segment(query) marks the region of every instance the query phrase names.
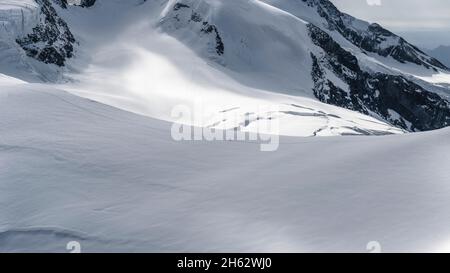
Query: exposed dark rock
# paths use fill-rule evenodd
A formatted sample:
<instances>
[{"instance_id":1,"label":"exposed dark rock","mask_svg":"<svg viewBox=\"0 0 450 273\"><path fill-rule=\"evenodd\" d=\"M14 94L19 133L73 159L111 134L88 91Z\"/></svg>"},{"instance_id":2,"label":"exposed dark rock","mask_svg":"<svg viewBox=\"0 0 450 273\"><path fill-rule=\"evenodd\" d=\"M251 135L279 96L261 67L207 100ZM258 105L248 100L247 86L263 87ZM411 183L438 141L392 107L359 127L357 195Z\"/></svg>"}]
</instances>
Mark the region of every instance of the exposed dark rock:
<instances>
[{"instance_id":1,"label":"exposed dark rock","mask_svg":"<svg viewBox=\"0 0 450 273\"><path fill-rule=\"evenodd\" d=\"M96 1L97 0L85 0L83 4L84 7L90 7L94 5Z\"/></svg>"},{"instance_id":2,"label":"exposed dark rock","mask_svg":"<svg viewBox=\"0 0 450 273\"><path fill-rule=\"evenodd\" d=\"M366 90L367 95L374 90L381 90L378 100L373 100L368 96L366 101L373 104L380 113L397 126L414 131L420 131L431 130L445 127L450 125L450 103L434 93L427 91L414 83L407 80L400 76L385 75L379 73L367 80L371 87ZM402 123L402 119L396 119L390 116L387 109L391 109L397 112L399 115L412 124L411 128L406 128Z\"/></svg>"},{"instance_id":3,"label":"exposed dark rock","mask_svg":"<svg viewBox=\"0 0 450 273\"><path fill-rule=\"evenodd\" d=\"M173 8L174 11L177 11L181 9L182 8L189 8L191 7L187 5L182 3L176 3Z\"/></svg>"},{"instance_id":4,"label":"exposed dark rock","mask_svg":"<svg viewBox=\"0 0 450 273\"><path fill-rule=\"evenodd\" d=\"M340 105L347 105L346 109L347 108L353 109L351 100L345 91L335 86L330 80L326 79L325 74L319 63L318 58L314 54L310 54L313 61L312 76L314 84L314 95L321 101L330 104L342 106Z\"/></svg>"},{"instance_id":5,"label":"exposed dark rock","mask_svg":"<svg viewBox=\"0 0 450 273\"><path fill-rule=\"evenodd\" d=\"M15 40L25 51L27 55L48 64L54 64L60 66L64 66L66 59L73 57L74 45L76 43L75 39L65 21L60 18L49 0L35 0L41 6L41 20L39 24L33 28L33 31L25 37ZM63 0L59 3L65 3Z\"/></svg>"},{"instance_id":6,"label":"exposed dark rock","mask_svg":"<svg viewBox=\"0 0 450 273\"><path fill-rule=\"evenodd\" d=\"M203 26L202 32L207 33L213 33L215 34L216 46L216 51L218 55L223 55L224 53L225 47L224 49L224 44L220 35L218 31L216 26L212 25L208 25L210 24L207 22L203 22L204 28Z\"/></svg>"},{"instance_id":7,"label":"exposed dark rock","mask_svg":"<svg viewBox=\"0 0 450 273\"><path fill-rule=\"evenodd\" d=\"M401 76L389 75L381 73L372 74L361 70L357 58L345 50L325 32L319 28L310 24L309 31L312 41L324 51L325 55L319 57L313 54L311 56L313 62L312 77L314 84L314 95L323 102L335 105L366 114L380 117L394 125L409 131L421 131L437 129L450 125L450 103L436 94L425 89ZM348 90L343 90L327 79L325 73L326 68L348 85Z\"/></svg>"},{"instance_id":8,"label":"exposed dark rock","mask_svg":"<svg viewBox=\"0 0 450 273\"><path fill-rule=\"evenodd\" d=\"M79 6L84 7L90 7L94 5L96 1L97 0L82 0Z\"/></svg>"},{"instance_id":9,"label":"exposed dark rock","mask_svg":"<svg viewBox=\"0 0 450 273\"><path fill-rule=\"evenodd\" d=\"M199 13L193 8L187 4L180 2L174 4L171 12L163 19L161 25L172 30L176 29L175 30L183 28L192 28L192 30L200 32L198 38L202 38L206 36L210 37L211 43L209 40L208 42L217 56L222 56L225 52L225 45L221 36L219 29L214 25L209 22Z\"/></svg>"},{"instance_id":10,"label":"exposed dark rock","mask_svg":"<svg viewBox=\"0 0 450 273\"><path fill-rule=\"evenodd\" d=\"M52 0L55 4L59 5L61 8L66 9L68 4L67 0Z\"/></svg>"},{"instance_id":11,"label":"exposed dark rock","mask_svg":"<svg viewBox=\"0 0 450 273\"><path fill-rule=\"evenodd\" d=\"M195 22L201 22L202 20L202 19L201 15L195 12L192 12L191 16L191 20Z\"/></svg>"},{"instance_id":12,"label":"exposed dark rock","mask_svg":"<svg viewBox=\"0 0 450 273\"><path fill-rule=\"evenodd\" d=\"M368 52L373 52L385 57L390 56L396 60L403 63L407 62L425 66L427 68L432 68L449 69L437 60L429 56L419 49L402 38L387 30L377 24L368 25L367 29L357 29L351 25L357 19L341 12L328 0L302 0L312 7L316 7L318 14L327 21L329 29L338 31L342 35L349 41L355 45Z\"/></svg>"}]
</instances>

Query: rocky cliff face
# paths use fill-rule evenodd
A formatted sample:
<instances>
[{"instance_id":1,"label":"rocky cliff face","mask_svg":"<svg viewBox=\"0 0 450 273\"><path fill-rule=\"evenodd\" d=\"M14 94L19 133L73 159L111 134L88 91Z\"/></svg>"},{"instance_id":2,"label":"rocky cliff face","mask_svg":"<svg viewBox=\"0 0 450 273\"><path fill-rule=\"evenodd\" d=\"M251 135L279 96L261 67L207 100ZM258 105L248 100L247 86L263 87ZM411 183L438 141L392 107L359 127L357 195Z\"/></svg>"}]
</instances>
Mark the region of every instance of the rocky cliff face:
<instances>
[{"instance_id":1,"label":"rocky cliff face","mask_svg":"<svg viewBox=\"0 0 450 273\"><path fill-rule=\"evenodd\" d=\"M17 39L16 42L21 46L28 56L48 64L54 64L61 67L65 65L66 61L74 56L74 46L77 44L75 38L66 22L59 16L54 6L55 5L63 9L67 8L69 4L84 7L90 7L94 5L97 0L81 0L77 1L59 0L34 0L39 6L39 23L33 28L31 32Z\"/></svg>"},{"instance_id":2,"label":"rocky cliff face","mask_svg":"<svg viewBox=\"0 0 450 273\"><path fill-rule=\"evenodd\" d=\"M210 58L218 61L225 52L225 46L218 27L208 21L207 17L197 12L203 8L201 7L192 7L190 1L180 1L175 3L171 9L163 19L160 24L165 31L170 33L192 31L196 33L199 38L198 43L204 45L203 49Z\"/></svg>"},{"instance_id":3,"label":"rocky cliff face","mask_svg":"<svg viewBox=\"0 0 450 273\"><path fill-rule=\"evenodd\" d=\"M428 91L402 76L397 76L380 73L372 73L364 71L360 68L357 58L343 48L328 34L314 25L309 25L310 37L316 45L323 49L323 53L319 56L311 54L313 62L312 76L315 84L314 89L315 96L323 102L380 117L394 125L409 131L421 131L442 128L450 125L450 103L436 94ZM346 84L348 90L344 90L326 77L331 72Z\"/></svg>"},{"instance_id":4,"label":"rocky cliff face","mask_svg":"<svg viewBox=\"0 0 450 273\"><path fill-rule=\"evenodd\" d=\"M76 41L67 24L62 18L60 18L52 3L48 0L36 0L40 8L39 21L37 25L32 30L32 32L23 37L16 39L17 43L21 46L28 56L48 64L54 64L58 66L64 66L66 60L73 57L74 47ZM60 0L53 2L61 6L59 7L65 8L67 3L65 0Z\"/></svg>"}]
</instances>

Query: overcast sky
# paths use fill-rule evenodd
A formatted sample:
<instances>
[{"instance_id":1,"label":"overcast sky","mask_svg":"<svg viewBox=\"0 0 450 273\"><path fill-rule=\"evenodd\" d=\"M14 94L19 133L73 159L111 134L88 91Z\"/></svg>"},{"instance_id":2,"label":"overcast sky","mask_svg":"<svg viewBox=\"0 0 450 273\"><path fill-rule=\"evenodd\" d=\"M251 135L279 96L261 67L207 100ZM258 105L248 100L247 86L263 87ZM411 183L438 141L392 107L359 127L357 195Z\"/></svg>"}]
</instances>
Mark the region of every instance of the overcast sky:
<instances>
[{"instance_id":1,"label":"overcast sky","mask_svg":"<svg viewBox=\"0 0 450 273\"><path fill-rule=\"evenodd\" d=\"M450 0L331 0L339 9L356 17L372 22L377 22L389 29L404 36L412 42L424 47L433 47L442 44L450 45Z\"/></svg>"}]
</instances>

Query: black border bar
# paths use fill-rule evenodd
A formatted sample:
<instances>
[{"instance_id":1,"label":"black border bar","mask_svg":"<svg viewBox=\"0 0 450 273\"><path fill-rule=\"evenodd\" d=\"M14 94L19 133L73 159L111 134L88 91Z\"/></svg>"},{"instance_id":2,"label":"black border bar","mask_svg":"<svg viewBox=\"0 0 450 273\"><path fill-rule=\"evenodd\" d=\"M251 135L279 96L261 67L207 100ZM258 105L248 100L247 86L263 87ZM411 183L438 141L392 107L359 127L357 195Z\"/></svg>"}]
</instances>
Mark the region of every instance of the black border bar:
<instances>
[{"instance_id":1,"label":"black border bar","mask_svg":"<svg viewBox=\"0 0 450 273\"><path fill-rule=\"evenodd\" d=\"M83 253L81 254L0 254L0 262L3 268L12 268L16 271L27 267L34 270L50 270L55 269L59 272L66 269L75 270L82 272L90 271L94 269L116 271L120 268L127 268L131 270L126 272L231 272L312 272L325 270L332 272L346 270L354 270L360 272L371 271L384 272L394 270L399 270L403 272L408 269L415 270L421 269L430 270L441 264L443 269L447 268L450 255L446 254L301 254L245 253L199 253L135 254L91 254ZM189 267L189 261L196 261L196 267ZM203 261L210 261L207 270Z\"/></svg>"}]
</instances>

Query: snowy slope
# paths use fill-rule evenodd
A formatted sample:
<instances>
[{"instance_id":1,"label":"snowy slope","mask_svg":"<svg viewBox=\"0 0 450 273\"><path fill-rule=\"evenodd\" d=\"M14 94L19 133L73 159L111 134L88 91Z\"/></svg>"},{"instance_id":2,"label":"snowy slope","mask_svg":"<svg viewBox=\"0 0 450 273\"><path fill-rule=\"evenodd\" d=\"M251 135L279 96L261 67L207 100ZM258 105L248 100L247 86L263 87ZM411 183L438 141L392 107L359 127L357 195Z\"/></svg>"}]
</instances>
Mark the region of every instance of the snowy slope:
<instances>
[{"instance_id":1,"label":"snowy slope","mask_svg":"<svg viewBox=\"0 0 450 273\"><path fill-rule=\"evenodd\" d=\"M20 32L0 36L9 37L0 64L0 72L28 81L60 82L59 88L92 99L133 112L168 121L175 121L171 113L175 106L182 104L193 108L200 105L210 113L199 113L196 118L182 121L189 124L254 131L257 124L275 121L280 129L267 131L284 135L308 136L319 135L399 133L403 131L420 131L446 127L450 121L449 90L441 81L449 74L397 36L391 33L382 43L373 45L374 52L367 52L346 37L341 29L331 28L339 22L361 36L372 38L373 26L331 8L326 18L319 8L329 7L327 0L289 1L263 1L179 0L175 1L155 0L110 1L100 0L88 8L63 4L59 1L39 0L40 11L37 30ZM332 51L312 38L312 25L320 26L341 49ZM350 67L340 59L336 65L329 53L340 51L359 63ZM23 12L24 6L8 0L1 0L0 4L5 11ZM395 56L383 56L383 52L396 45L389 37L401 44ZM407 63L413 58L409 54L425 59L423 65ZM242 127L250 113L255 121L251 126ZM15 16L5 16L9 24L17 25ZM317 102L317 100L351 110L344 110ZM58 22L44 28L46 21ZM398 61L399 57L405 58L405 64ZM299 112L299 107L310 110Z\"/></svg>"},{"instance_id":2,"label":"snowy slope","mask_svg":"<svg viewBox=\"0 0 450 273\"><path fill-rule=\"evenodd\" d=\"M69 64L74 67L82 67L81 72L76 71L69 76L75 80L73 83L65 83L59 87L70 92L133 112L160 119L173 121L172 110L176 105L187 105L197 115L190 120L180 120L185 123L201 126L212 126L228 129L237 127L245 131L252 131L260 123L275 123L270 131L264 130L270 126L261 125L263 132L301 136L355 134L380 134L401 133L402 131L375 119L353 112L321 103L312 98L311 91L298 91L304 96L294 96L281 94L287 85L303 88L302 82L308 81L311 61L305 47L298 51L299 58L305 61L306 75L300 66L293 74L282 75L296 65L289 61L296 47L286 52L285 58L274 65L271 72L265 71L275 59L264 60L263 55L268 53L269 48L277 48L273 43L252 57L255 61L262 60L265 64L249 66L251 61L244 64L238 60L239 56L230 57L225 67L201 58L189 47L174 38L162 33L170 22L165 21L164 7L172 7L163 1L155 1L147 2L142 5L132 5L128 2L119 1L115 2L100 1L92 8L88 10L73 8L62 13L74 33L78 33L81 57L70 60ZM244 123L250 112L256 122L245 128L239 125ZM292 31L306 31L305 24L297 19L293 18L300 28L292 27ZM257 11L270 16L265 6L258 7ZM304 81L294 75L305 75ZM225 15L234 11L224 10ZM261 43L261 39L252 43ZM278 89L270 88L276 85ZM262 38L269 40L269 36ZM244 77L248 81L241 81Z\"/></svg>"},{"instance_id":3,"label":"snowy slope","mask_svg":"<svg viewBox=\"0 0 450 273\"><path fill-rule=\"evenodd\" d=\"M363 113L408 131L421 131L446 127L450 122L449 90L438 85L427 77L438 74L449 75L437 63L397 36L380 28L336 12L335 17L344 16L344 24L369 41L374 53L362 49L338 31L331 29L327 20L315 9L318 2L330 3L326 1L308 1L315 4L311 7L302 1L222 1L188 0L166 1L99 1L89 10L70 8L63 16L81 42L79 58L69 62L71 66L78 68L72 77L81 85L61 87L74 93L131 111L166 120L173 120L169 115L174 103L192 104L200 98L217 113L227 109L240 107L243 115L256 111L247 105L260 105L254 99L252 103L241 102L236 98L223 98L222 93L243 95L259 99L266 96L265 92L270 92L271 103L285 99L281 94L317 99L323 102ZM337 48L330 50L328 42L314 40L312 30L314 25L318 25L324 33ZM280 134L309 135L313 134L290 130ZM217 124L220 116L211 122L193 122L197 125ZM391 48L395 55L383 56ZM308 108L304 103L294 103ZM351 60L350 66L346 61Z\"/></svg>"},{"instance_id":4,"label":"snowy slope","mask_svg":"<svg viewBox=\"0 0 450 273\"><path fill-rule=\"evenodd\" d=\"M371 40L379 28L338 12L319 12L329 2L325 0L290 1L286 0L104 0L90 1L69 1L69 7L60 1L0 0L0 206L0 252L39 251L65 252L68 241L79 241L84 252L145 251L252 251L345 251L366 252L367 242L378 241L384 251L450 251L450 174L450 132L448 128L425 133L408 134L393 125L410 130L440 128L446 124L450 77L447 71L392 33L380 44ZM259 141L174 141L171 135L172 121L214 128L285 135L275 152L262 152ZM342 32L348 28L371 41L364 50ZM181 104L193 110L193 119L175 117L171 111ZM400 44L396 55L383 56L385 49ZM332 136L327 138L302 138L298 136ZM370 137L339 135L384 135ZM334 14L327 21L323 14Z\"/></svg>"},{"instance_id":5,"label":"snowy slope","mask_svg":"<svg viewBox=\"0 0 450 273\"><path fill-rule=\"evenodd\" d=\"M446 129L433 132L376 137L282 138L278 152L260 153L260 144L245 142L174 142L170 136L170 124L140 116L68 94L45 85L29 84L2 76L0 80L0 205L0 251L43 251L66 252L66 244L73 240L80 242L83 251L281 251L348 251L365 252L368 241L379 241L383 251L449 251L450 178L448 167L450 160L450 131Z\"/></svg>"}]
</instances>

